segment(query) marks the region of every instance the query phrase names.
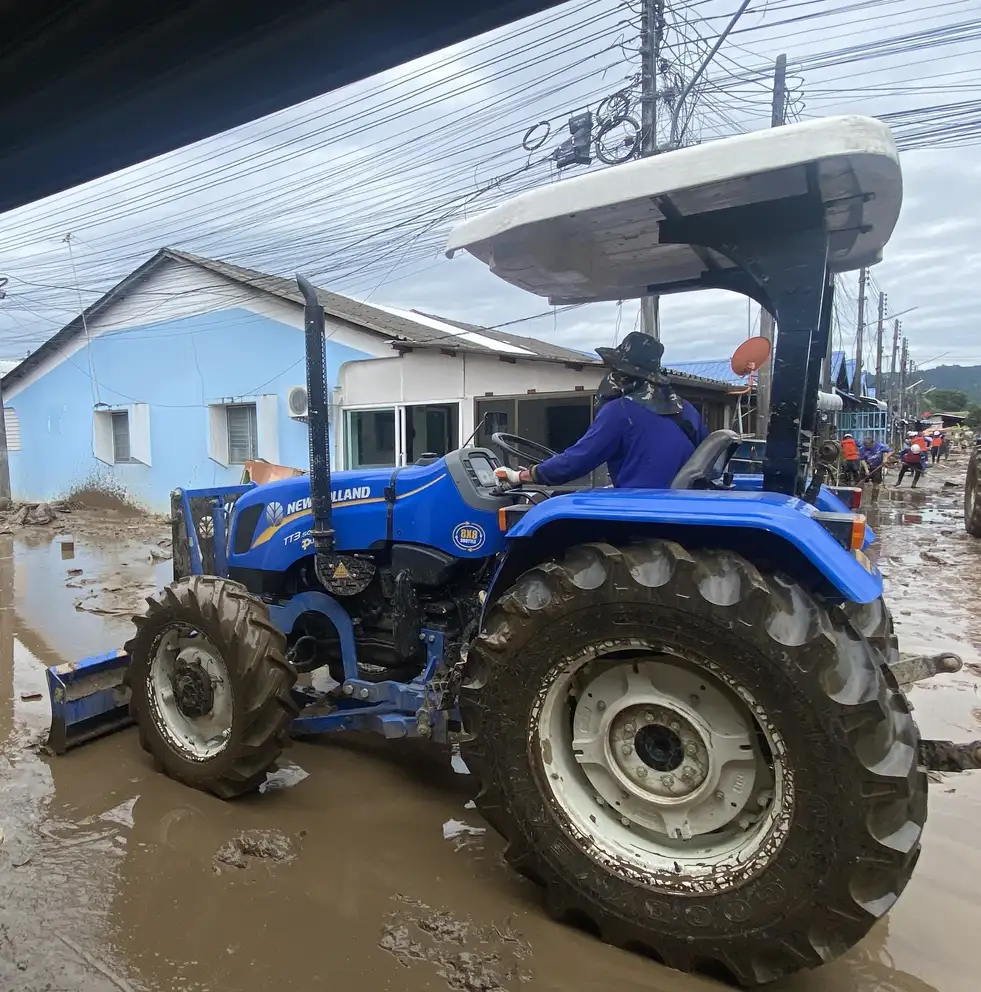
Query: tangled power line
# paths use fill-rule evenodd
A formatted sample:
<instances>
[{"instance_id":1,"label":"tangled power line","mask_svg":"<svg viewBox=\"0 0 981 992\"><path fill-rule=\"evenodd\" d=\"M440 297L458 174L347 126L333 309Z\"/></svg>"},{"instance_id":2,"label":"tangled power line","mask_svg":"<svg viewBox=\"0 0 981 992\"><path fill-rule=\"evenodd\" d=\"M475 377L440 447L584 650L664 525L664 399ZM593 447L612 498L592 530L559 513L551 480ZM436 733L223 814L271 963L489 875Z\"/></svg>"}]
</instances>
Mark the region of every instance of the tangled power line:
<instances>
[{"instance_id":1,"label":"tangled power line","mask_svg":"<svg viewBox=\"0 0 981 992\"><path fill-rule=\"evenodd\" d=\"M484 209L518 192L561 178L555 144L574 139L569 118L590 114L588 169L614 166L636 154L640 131L638 46L640 8L635 0L575 0L542 15L195 145L0 218L0 276L9 280L0 309L0 344L6 354L22 354L78 313L77 292L89 304L164 243L270 272L307 271L327 287L364 299L438 279L445 225L475 209ZM767 125L773 55L788 52L789 119L807 119L839 106L857 104L891 124L901 150L964 147L981 141L981 22L975 0L946 0L925 10L905 0L754 0L686 102L685 142L707 141ZM701 63L735 8L737 0L671 0L667 3L658 87L666 108ZM77 279L72 276L64 241L65 230L72 231ZM167 299L148 295L148 318Z\"/></svg>"}]
</instances>

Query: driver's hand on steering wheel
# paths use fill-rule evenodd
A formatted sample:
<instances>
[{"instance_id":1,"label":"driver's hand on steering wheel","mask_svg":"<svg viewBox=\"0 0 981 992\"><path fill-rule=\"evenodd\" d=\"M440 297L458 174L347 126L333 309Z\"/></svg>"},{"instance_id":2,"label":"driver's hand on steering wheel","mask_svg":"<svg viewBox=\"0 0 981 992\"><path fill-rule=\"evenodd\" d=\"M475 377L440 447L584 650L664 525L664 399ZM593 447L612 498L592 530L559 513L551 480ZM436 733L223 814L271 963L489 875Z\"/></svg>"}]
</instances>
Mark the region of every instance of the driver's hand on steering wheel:
<instances>
[{"instance_id":1,"label":"driver's hand on steering wheel","mask_svg":"<svg viewBox=\"0 0 981 992\"><path fill-rule=\"evenodd\" d=\"M512 487L517 487L523 484L532 482L532 476L528 469L524 468L514 469L502 466L495 469L495 476L501 484L506 484Z\"/></svg>"}]
</instances>

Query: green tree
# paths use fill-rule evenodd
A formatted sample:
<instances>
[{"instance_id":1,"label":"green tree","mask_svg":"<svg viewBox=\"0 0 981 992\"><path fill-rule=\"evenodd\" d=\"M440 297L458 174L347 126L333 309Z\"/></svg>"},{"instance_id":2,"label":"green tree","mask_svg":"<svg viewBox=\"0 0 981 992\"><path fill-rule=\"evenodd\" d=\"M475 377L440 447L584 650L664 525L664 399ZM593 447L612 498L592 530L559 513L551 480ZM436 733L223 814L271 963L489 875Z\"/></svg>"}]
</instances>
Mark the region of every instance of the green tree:
<instances>
[{"instance_id":1,"label":"green tree","mask_svg":"<svg viewBox=\"0 0 981 992\"><path fill-rule=\"evenodd\" d=\"M973 428L981 428L981 406L976 405L972 405L968 411L968 415L965 421L966 425Z\"/></svg>"},{"instance_id":2,"label":"green tree","mask_svg":"<svg viewBox=\"0 0 981 992\"><path fill-rule=\"evenodd\" d=\"M968 396L963 390L938 388L930 391L925 397L924 401L929 409L936 411L960 411L968 408Z\"/></svg>"}]
</instances>

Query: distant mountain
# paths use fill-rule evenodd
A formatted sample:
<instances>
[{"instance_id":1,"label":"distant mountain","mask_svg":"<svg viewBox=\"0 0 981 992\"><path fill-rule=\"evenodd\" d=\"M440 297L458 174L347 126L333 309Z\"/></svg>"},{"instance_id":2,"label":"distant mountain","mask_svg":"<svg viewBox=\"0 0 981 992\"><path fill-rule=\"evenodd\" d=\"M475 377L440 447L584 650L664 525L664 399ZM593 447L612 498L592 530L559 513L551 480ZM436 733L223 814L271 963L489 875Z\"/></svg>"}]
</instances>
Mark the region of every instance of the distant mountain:
<instances>
[{"instance_id":1,"label":"distant mountain","mask_svg":"<svg viewBox=\"0 0 981 992\"><path fill-rule=\"evenodd\" d=\"M955 389L965 391L970 399L977 403L981 404L981 365L968 366L950 365L942 365L937 367L918 372L917 377L924 379L924 389L932 386L941 389Z\"/></svg>"}]
</instances>

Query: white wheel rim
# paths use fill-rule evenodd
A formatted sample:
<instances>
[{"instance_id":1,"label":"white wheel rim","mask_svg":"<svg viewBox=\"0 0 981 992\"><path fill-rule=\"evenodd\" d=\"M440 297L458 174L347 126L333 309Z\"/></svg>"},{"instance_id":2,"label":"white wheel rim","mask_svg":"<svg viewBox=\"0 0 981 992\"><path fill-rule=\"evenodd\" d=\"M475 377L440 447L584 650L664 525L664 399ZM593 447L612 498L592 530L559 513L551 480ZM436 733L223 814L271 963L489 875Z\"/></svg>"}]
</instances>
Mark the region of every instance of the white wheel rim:
<instances>
[{"instance_id":1,"label":"white wheel rim","mask_svg":"<svg viewBox=\"0 0 981 992\"><path fill-rule=\"evenodd\" d=\"M214 758L226 748L231 735L234 703L232 688L227 669L218 650L196 631L183 631L177 626L167 629L157 641L147 677L147 686L152 716L160 732L174 749L190 760L202 761Z\"/></svg>"},{"instance_id":2,"label":"white wheel rim","mask_svg":"<svg viewBox=\"0 0 981 992\"><path fill-rule=\"evenodd\" d=\"M754 874L776 855L790 826L794 786L785 761L785 744L754 698L713 665L697 665L668 654L653 654L636 644L632 657L624 659L621 646L605 645L607 651L621 650L620 659L604 661L593 650L569 662L541 696L533 719L545 774L552 796L584 850L619 875L690 891L726 888Z\"/></svg>"}]
</instances>

